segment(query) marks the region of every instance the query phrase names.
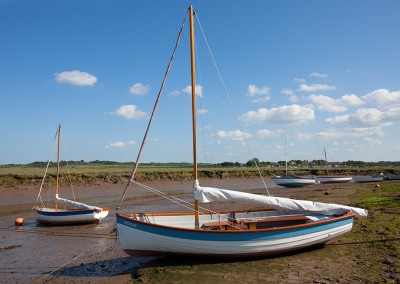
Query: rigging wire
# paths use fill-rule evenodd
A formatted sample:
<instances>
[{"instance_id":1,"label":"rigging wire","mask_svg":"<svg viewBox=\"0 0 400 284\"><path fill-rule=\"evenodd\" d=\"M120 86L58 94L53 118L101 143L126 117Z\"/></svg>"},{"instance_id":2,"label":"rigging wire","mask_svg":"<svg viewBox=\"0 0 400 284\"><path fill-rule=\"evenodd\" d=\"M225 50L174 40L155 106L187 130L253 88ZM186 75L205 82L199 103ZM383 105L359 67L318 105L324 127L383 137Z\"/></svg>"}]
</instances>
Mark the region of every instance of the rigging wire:
<instances>
[{"instance_id":1,"label":"rigging wire","mask_svg":"<svg viewBox=\"0 0 400 284\"><path fill-rule=\"evenodd\" d=\"M36 201L37 204L39 199L40 200L41 206L44 207L44 205L41 196L41 192L43 188L45 178L47 174L54 150L56 140L57 136L58 130L57 130L55 135L53 143L50 154L46 168L45 173L42 180L38 195Z\"/></svg>"},{"instance_id":2,"label":"rigging wire","mask_svg":"<svg viewBox=\"0 0 400 284\"><path fill-rule=\"evenodd\" d=\"M202 134L204 151L205 158L205 162L208 163L207 150L206 142L205 137L204 119L204 115L202 103L203 94L201 92L201 95L199 95L200 100L198 101L199 103L199 107L198 111L200 115L201 121ZM196 55L196 59L197 65L196 63L197 70L196 74L199 74L199 80L200 84L198 85L202 86L203 84L202 75L201 70L199 57L199 53L198 52L194 55ZM197 51L197 42L195 38L194 39L195 45ZM196 94L198 93L197 91Z\"/></svg>"},{"instance_id":3,"label":"rigging wire","mask_svg":"<svg viewBox=\"0 0 400 284\"><path fill-rule=\"evenodd\" d=\"M134 167L134 168L123 193L116 209L117 212L119 210L118 209L122 202L125 196L130 185L135 178L137 169L139 165L139 163L144 146L145 145L152 121L156 112L157 107L168 76L172 63L174 57L182 34L186 19L186 16L184 19L177 39L168 65L164 76L163 81L159 90L155 104L153 108L151 116L144 136L142 142L140 149L138 153Z\"/></svg>"},{"instance_id":4,"label":"rigging wire","mask_svg":"<svg viewBox=\"0 0 400 284\"><path fill-rule=\"evenodd\" d=\"M201 31L209 52L217 72L225 93L227 97L234 115L237 123L242 135L248 149L252 157L258 172L261 178L268 195L270 195L268 188L263 178L259 167L255 157L250 147L249 143L242 126L238 118L238 116L233 104L233 103L229 95L229 93L223 79L217 64L206 37L202 27L198 16L197 13L195 15Z\"/></svg>"},{"instance_id":5,"label":"rigging wire","mask_svg":"<svg viewBox=\"0 0 400 284\"><path fill-rule=\"evenodd\" d=\"M70 184L73 197L73 200L76 201L74 190L73 186L72 181L70 170L69 164L68 161L67 153L65 145L63 138L63 136L61 136L61 140L64 153L65 157L66 157L65 160L67 168L68 176Z\"/></svg>"}]
</instances>

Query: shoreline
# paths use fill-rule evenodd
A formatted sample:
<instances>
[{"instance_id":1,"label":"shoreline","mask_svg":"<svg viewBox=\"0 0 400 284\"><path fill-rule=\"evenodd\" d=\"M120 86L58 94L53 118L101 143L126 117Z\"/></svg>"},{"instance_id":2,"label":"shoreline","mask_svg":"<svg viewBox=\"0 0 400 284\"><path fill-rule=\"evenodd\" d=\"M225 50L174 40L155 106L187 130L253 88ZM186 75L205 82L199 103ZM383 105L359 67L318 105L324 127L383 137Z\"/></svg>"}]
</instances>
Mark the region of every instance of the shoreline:
<instances>
[{"instance_id":1,"label":"shoreline","mask_svg":"<svg viewBox=\"0 0 400 284\"><path fill-rule=\"evenodd\" d=\"M14 206L14 213L0 215L0 223L2 234L0 241L0 266L4 269L3 278L4 282L19 283L23 282L54 283L64 282L69 283L126 283L131 282L138 270L151 264L155 258L130 257L122 250L114 234L109 236L115 225L115 201L119 201L126 184L102 184L94 186L80 186L74 188L77 199L86 196L84 200L91 201L98 201L102 207L110 207L110 214L99 224L92 224L76 226L40 226L36 224L34 213L31 209L38 193L38 188L17 188L13 190L0 188L0 208L9 208ZM351 195L361 188L373 188L375 183L364 185L352 183L342 184L320 184L297 188L284 188L273 186L269 187L270 194L285 197L346 204L351 203ZM126 208L134 208L140 212L163 212L180 210L175 205L171 205L163 200L148 193L135 185L134 189L129 189L126 199ZM201 183L205 186L222 187L260 194L267 194L259 178L243 178L241 179L225 179L205 180ZM173 194L179 194L180 198L191 200L191 181L150 182L145 184ZM18 227L13 225L16 217L25 217L25 225ZM327 189L335 193L327 197L323 194ZM22 213L17 212L26 204L28 209ZM313 282L313 275L301 280ZM171 259L160 260L162 266ZM267 187L273 182L266 178ZM293 259L301 258L301 252L299 256L294 255ZM227 277L231 282L236 280ZM316 259L315 266L320 261ZM330 273L335 273L330 269Z\"/></svg>"}]
</instances>

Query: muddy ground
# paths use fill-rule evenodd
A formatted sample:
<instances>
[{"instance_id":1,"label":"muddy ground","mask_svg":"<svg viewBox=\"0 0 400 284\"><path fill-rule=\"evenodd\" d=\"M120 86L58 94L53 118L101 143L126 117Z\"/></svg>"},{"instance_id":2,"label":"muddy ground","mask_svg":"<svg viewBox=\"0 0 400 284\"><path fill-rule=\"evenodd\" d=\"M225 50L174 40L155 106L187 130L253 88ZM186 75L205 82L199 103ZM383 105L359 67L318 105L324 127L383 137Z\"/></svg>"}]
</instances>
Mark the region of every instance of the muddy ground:
<instances>
[{"instance_id":1,"label":"muddy ground","mask_svg":"<svg viewBox=\"0 0 400 284\"><path fill-rule=\"evenodd\" d=\"M37 187L0 188L0 283L130 283L134 282L155 283L207 283L216 281L220 283L400 283L400 239L399 206L395 203L394 211L382 212L370 207L370 218L356 220L352 232L341 237L335 243L273 258L225 260L175 258L165 258L159 259L128 256L123 252L113 231L115 219L115 209L125 185L100 184L92 187L76 187L74 191L77 199L88 203L111 208L110 214L102 223L76 226L40 226L35 222L33 209L38 193ZM360 184L352 183L328 185L318 185L292 189L275 187L268 178L266 182L272 195L358 206L361 196L400 196L400 181L382 182L379 188L374 184ZM141 189L130 190L121 208L122 212L133 207L140 212L154 212L177 211L177 207ZM203 186L217 186L262 194L267 193L258 179L204 180ZM191 182L152 182L150 186L163 190L187 200L191 198ZM23 226L15 227L14 222L17 217L22 217L26 220ZM42 196L48 194L45 189ZM384 193L385 188L391 189ZM324 195L328 191L332 194Z\"/></svg>"}]
</instances>

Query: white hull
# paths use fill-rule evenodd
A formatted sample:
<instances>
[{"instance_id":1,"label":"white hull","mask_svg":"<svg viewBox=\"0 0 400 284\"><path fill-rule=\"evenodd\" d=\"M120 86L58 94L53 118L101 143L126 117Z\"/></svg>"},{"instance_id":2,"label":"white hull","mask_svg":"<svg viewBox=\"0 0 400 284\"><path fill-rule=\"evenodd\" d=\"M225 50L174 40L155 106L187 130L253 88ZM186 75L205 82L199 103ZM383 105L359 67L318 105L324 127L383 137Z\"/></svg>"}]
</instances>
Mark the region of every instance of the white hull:
<instances>
[{"instance_id":1,"label":"white hull","mask_svg":"<svg viewBox=\"0 0 400 284\"><path fill-rule=\"evenodd\" d=\"M172 254L224 257L232 257L266 255L272 255L325 243L346 233L351 231L353 220L349 214L346 218L331 218L324 221L320 221L304 224L284 227L280 229L272 228L249 230L215 230L193 229L194 217L187 216L183 218L176 217L170 217L170 222L164 226L160 223L156 224L150 215L146 217L147 222L126 219L126 215L118 214L117 218L119 237L122 248L130 255L155 255L174 255ZM208 216L201 215L200 228L204 223L216 221L216 215L211 220ZM171 222L177 222L181 227L171 226ZM189 223L191 228L187 228Z\"/></svg>"},{"instance_id":2,"label":"white hull","mask_svg":"<svg viewBox=\"0 0 400 284\"><path fill-rule=\"evenodd\" d=\"M102 219L106 217L109 212L109 208L104 208L100 211L91 210L69 209L59 209L57 210L53 208L36 208L36 218L37 222L42 223L57 225L79 224L90 223L100 223Z\"/></svg>"},{"instance_id":3,"label":"white hull","mask_svg":"<svg viewBox=\"0 0 400 284\"><path fill-rule=\"evenodd\" d=\"M380 177L374 177L358 178L353 178L353 181L357 183L375 182L378 182L383 181L384 177L382 176L378 176Z\"/></svg>"},{"instance_id":4,"label":"white hull","mask_svg":"<svg viewBox=\"0 0 400 284\"><path fill-rule=\"evenodd\" d=\"M280 186L289 187L300 187L310 185L312 185L316 183L316 180L311 178L290 177L275 177L277 178L272 178L272 181L276 184Z\"/></svg>"},{"instance_id":5,"label":"white hull","mask_svg":"<svg viewBox=\"0 0 400 284\"><path fill-rule=\"evenodd\" d=\"M352 181L352 177L343 177L335 176L337 177L331 176L333 177L327 176L325 177L316 177L316 181L320 182L321 183L344 183Z\"/></svg>"}]
</instances>

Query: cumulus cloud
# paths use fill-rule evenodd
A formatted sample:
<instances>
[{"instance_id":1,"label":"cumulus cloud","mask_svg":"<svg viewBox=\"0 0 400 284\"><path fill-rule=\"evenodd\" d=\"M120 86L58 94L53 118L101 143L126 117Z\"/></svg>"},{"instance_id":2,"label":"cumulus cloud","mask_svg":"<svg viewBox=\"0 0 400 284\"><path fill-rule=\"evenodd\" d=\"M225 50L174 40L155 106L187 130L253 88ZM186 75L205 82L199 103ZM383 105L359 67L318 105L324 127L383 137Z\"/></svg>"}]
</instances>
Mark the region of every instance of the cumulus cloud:
<instances>
[{"instance_id":1,"label":"cumulus cloud","mask_svg":"<svg viewBox=\"0 0 400 284\"><path fill-rule=\"evenodd\" d=\"M250 134L241 132L240 130L228 131L221 130L216 133L217 137L228 140L244 140L244 136L243 136L244 134L246 138L250 138L253 136Z\"/></svg>"},{"instance_id":2,"label":"cumulus cloud","mask_svg":"<svg viewBox=\"0 0 400 284\"><path fill-rule=\"evenodd\" d=\"M130 141L124 142L122 141L112 142L106 145L105 144L105 148L109 149L116 148L124 148L128 146L129 145L135 145L136 143L135 141L131 140Z\"/></svg>"},{"instance_id":3,"label":"cumulus cloud","mask_svg":"<svg viewBox=\"0 0 400 284\"><path fill-rule=\"evenodd\" d=\"M392 92L386 89L378 89L369 93L362 97L365 101L375 104L379 107L383 108L392 107L400 107L400 91L398 91Z\"/></svg>"},{"instance_id":4,"label":"cumulus cloud","mask_svg":"<svg viewBox=\"0 0 400 284\"><path fill-rule=\"evenodd\" d=\"M200 85L196 85L195 90L197 96L202 97L203 97L203 87ZM190 85L188 86L183 89L182 88L182 92L186 93L191 95L192 91L192 87Z\"/></svg>"},{"instance_id":5,"label":"cumulus cloud","mask_svg":"<svg viewBox=\"0 0 400 284\"><path fill-rule=\"evenodd\" d=\"M336 86L332 86L324 84L313 84L309 85L305 84L300 84L298 91L305 92L311 92L322 91L326 91L335 90L336 88Z\"/></svg>"},{"instance_id":6,"label":"cumulus cloud","mask_svg":"<svg viewBox=\"0 0 400 284\"><path fill-rule=\"evenodd\" d=\"M368 144L373 145L381 145L382 143L381 141L375 138L369 137L364 137L364 142L365 140Z\"/></svg>"},{"instance_id":7,"label":"cumulus cloud","mask_svg":"<svg viewBox=\"0 0 400 284\"><path fill-rule=\"evenodd\" d=\"M277 137L281 136L282 135L284 131L282 130L276 130L272 131L265 129L261 129L256 132L257 136L264 138Z\"/></svg>"},{"instance_id":8,"label":"cumulus cloud","mask_svg":"<svg viewBox=\"0 0 400 284\"><path fill-rule=\"evenodd\" d=\"M55 76L55 80L59 83L63 84L67 84L79 86L92 86L97 83L97 78L93 75L86 72L83 72L76 70L72 71L65 71L60 73L56 73Z\"/></svg>"},{"instance_id":9,"label":"cumulus cloud","mask_svg":"<svg viewBox=\"0 0 400 284\"><path fill-rule=\"evenodd\" d=\"M293 95L294 93L294 91L293 90L288 88L285 88L281 90L281 94L282 93L286 95Z\"/></svg>"},{"instance_id":10,"label":"cumulus cloud","mask_svg":"<svg viewBox=\"0 0 400 284\"><path fill-rule=\"evenodd\" d=\"M253 84L251 84L247 87L247 91L246 95L251 97L258 96L265 96L269 95L270 89L271 91L270 87L265 86L260 88Z\"/></svg>"},{"instance_id":11,"label":"cumulus cloud","mask_svg":"<svg viewBox=\"0 0 400 284\"><path fill-rule=\"evenodd\" d=\"M337 116L325 119L325 123L326 122L333 125L346 124L350 126L358 126L362 127L367 126L385 126L393 124L395 122L400 121L400 107L396 107L394 108L390 108L386 110L379 110L375 108L362 108L357 110L352 114Z\"/></svg>"},{"instance_id":12,"label":"cumulus cloud","mask_svg":"<svg viewBox=\"0 0 400 284\"><path fill-rule=\"evenodd\" d=\"M313 77L326 78L329 76L326 74L317 72L313 72L308 76Z\"/></svg>"},{"instance_id":13,"label":"cumulus cloud","mask_svg":"<svg viewBox=\"0 0 400 284\"><path fill-rule=\"evenodd\" d=\"M329 129L316 133L315 136L322 139L334 139L353 138L366 137L379 136L383 136L384 134L381 127L377 126L378 127L361 127L347 128L343 131L338 131L335 129ZM351 144L351 142L347 141L342 142L345 144Z\"/></svg>"},{"instance_id":14,"label":"cumulus cloud","mask_svg":"<svg viewBox=\"0 0 400 284\"><path fill-rule=\"evenodd\" d=\"M255 103L261 103L269 101L270 99L269 93L271 89L269 88L271 87L265 86L260 88L253 84L250 84L249 86L248 84L246 96L252 97L254 99L250 100Z\"/></svg>"},{"instance_id":15,"label":"cumulus cloud","mask_svg":"<svg viewBox=\"0 0 400 284\"><path fill-rule=\"evenodd\" d=\"M311 106L302 106L294 104L294 105L287 106L285 105L280 107L268 109L264 108L261 108L255 111L249 111L241 116L240 119L247 122L259 122L282 123L295 123L314 120L315 116L314 111Z\"/></svg>"},{"instance_id":16,"label":"cumulus cloud","mask_svg":"<svg viewBox=\"0 0 400 284\"><path fill-rule=\"evenodd\" d=\"M112 113L112 114L123 117L127 119L139 119L146 118L147 116L146 112L145 112L138 110L136 105L122 105L122 106Z\"/></svg>"},{"instance_id":17,"label":"cumulus cloud","mask_svg":"<svg viewBox=\"0 0 400 284\"><path fill-rule=\"evenodd\" d=\"M353 94L347 95L342 96L340 99L334 99L328 96L322 95L315 95L313 94L308 97L317 107L317 108L321 110L325 110L331 112L342 112L346 111L348 106L356 106L364 104L364 103L360 98Z\"/></svg>"},{"instance_id":18,"label":"cumulus cloud","mask_svg":"<svg viewBox=\"0 0 400 284\"><path fill-rule=\"evenodd\" d=\"M149 91L151 86L147 85L146 86L141 83L136 83L130 87L129 92L134 95L146 95Z\"/></svg>"}]
</instances>

